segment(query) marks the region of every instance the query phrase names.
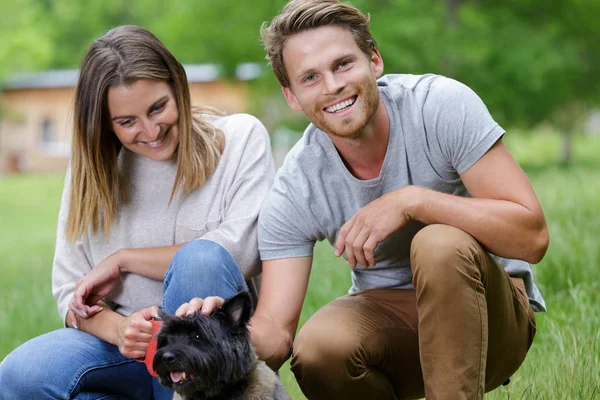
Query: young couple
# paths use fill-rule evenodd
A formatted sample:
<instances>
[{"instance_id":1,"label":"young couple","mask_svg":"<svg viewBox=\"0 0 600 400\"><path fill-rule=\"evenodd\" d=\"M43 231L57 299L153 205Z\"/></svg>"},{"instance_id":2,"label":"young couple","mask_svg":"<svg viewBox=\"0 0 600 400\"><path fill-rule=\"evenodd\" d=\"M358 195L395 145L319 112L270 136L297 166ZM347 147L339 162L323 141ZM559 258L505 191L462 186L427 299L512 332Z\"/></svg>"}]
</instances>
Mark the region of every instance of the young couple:
<instances>
[{"instance_id":1,"label":"young couple","mask_svg":"<svg viewBox=\"0 0 600 400\"><path fill-rule=\"evenodd\" d=\"M352 5L332 0L294 0L261 31L269 61L290 107L307 115L311 123L275 178L268 134L258 120L248 115L221 115L210 109L192 109L184 69L155 36L139 27L117 27L93 43L84 58L75 97L73 155L62 199L53 272L53 292L66 327L33 339L13 351L0 366L0 398L169 399L173 392L159 385L135 359L143 358L159 303L168 313L210 312L239 290L248 289L258 301L249 331L258 355L276 370L291 356L293 373L308 399L478 399L510 378L523 361L536 333L534 311L545 311L544 301L534 283L530 263L540 262L548 246L548 233L543 213L531 184L502 142L504 131L492 118L481 99L465 85L439 75L384 75L384 60L370 31L368 17ZM314 243L326 238L348 262L353 282L348 294L322 307L296 332L311 269Z\"/></svg>"}]
</instances>

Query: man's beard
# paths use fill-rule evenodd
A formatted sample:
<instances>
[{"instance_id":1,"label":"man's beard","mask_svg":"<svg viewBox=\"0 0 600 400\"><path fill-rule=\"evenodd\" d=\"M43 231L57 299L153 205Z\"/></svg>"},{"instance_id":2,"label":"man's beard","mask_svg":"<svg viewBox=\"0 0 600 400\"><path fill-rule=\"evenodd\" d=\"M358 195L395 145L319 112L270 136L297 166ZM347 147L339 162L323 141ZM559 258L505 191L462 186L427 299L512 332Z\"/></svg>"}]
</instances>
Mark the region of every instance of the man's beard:
<instances>
[{"instance_id":1,"label":"man's beard","mask_svg":"<svg viewBox=\"0 0 600 400\"><path fill-rule=\"evenodd\" d=\"M362 85L357 92L358 97L357 102L360 109L353 110L351 114L345 118L335 122L331 121L327 116L325 111L321 108L315 110L309 118L313 124L326 133L341 138L354 140L360 138L363 134L364 129L371 121L377 110L380 100L376 82L370 83L367 85Z\"/></svg>"}]
</instances>

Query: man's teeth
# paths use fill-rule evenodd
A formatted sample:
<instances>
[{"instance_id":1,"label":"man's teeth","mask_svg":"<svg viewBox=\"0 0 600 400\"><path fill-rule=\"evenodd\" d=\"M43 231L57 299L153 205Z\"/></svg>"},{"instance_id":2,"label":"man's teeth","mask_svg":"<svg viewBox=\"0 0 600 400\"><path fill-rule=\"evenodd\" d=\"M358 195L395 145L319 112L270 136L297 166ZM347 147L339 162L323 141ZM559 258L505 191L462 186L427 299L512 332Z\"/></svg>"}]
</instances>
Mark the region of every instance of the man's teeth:
<instances>
[{"instance_id":1,"label":"man's teeth","mask_svg":"<svg viewBox=\"0 0 600 400\"><path fill-rule=\"evenodd\" d=\"M356 99L352 98L334 105L330 107L326 108L326 111L332 113L339 111L346 108L350 106L354 103Z\"/></svg>"}]
</instances>

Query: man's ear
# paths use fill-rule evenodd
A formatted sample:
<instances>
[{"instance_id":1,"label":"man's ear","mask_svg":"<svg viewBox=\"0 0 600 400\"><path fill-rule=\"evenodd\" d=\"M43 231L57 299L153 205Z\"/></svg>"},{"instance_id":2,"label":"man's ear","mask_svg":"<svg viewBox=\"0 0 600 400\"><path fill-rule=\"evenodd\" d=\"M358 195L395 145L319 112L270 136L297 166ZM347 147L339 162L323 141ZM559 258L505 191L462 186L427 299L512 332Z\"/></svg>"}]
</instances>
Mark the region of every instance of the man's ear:
<instances>
[{"instance_id":1,"label":"man's ear","mask_svg":"<svg viewBox=\"0 0 600 400\"><path fill-rule=\"evenodd\" d=\"M287 102L291 109L295 111L302 111L302 108L298 102L295 96L289 87L281 87L282 91Z\"/></svg>"},{"instance_id":2,"label":"man's ear","mask_svg":"<svg viewBox=\"0 0 600 400\"><path fill-rule=\"evenodd\" d=\"M382 58L377 48L373 47L371 54L370 62L371 60L371 67L373 72L376 77L377 78L381 77L382 74L384 69L384 63Z\"/></svg>"}]
</instances>

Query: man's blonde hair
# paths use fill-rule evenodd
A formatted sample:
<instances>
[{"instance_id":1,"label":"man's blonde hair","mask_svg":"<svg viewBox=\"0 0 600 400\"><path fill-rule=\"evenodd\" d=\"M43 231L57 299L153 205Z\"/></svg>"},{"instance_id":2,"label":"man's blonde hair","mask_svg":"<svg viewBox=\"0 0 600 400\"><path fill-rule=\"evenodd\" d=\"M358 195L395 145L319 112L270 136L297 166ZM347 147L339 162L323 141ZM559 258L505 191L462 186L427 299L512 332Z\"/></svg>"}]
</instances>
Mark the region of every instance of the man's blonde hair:
<instances>
[{"instance_id":1,"label":"man's blonde hair","mask_svg":"<svg viewBox=\"0 0 600 400\"><path fill-rule=\"evenodd\" d=\"M266 53L266 57L282 87L289 87L290 83L285 67L283 57L283 50L287 39L291 36L300 32L325 26L341 26L351 32L359 48L369 57L376 46L376 42L370 33L369 16L353 6L336 0L291 0L283 9L269 24L265 21L261 28L261 37Z\"/></svg>"}]
</instances>

